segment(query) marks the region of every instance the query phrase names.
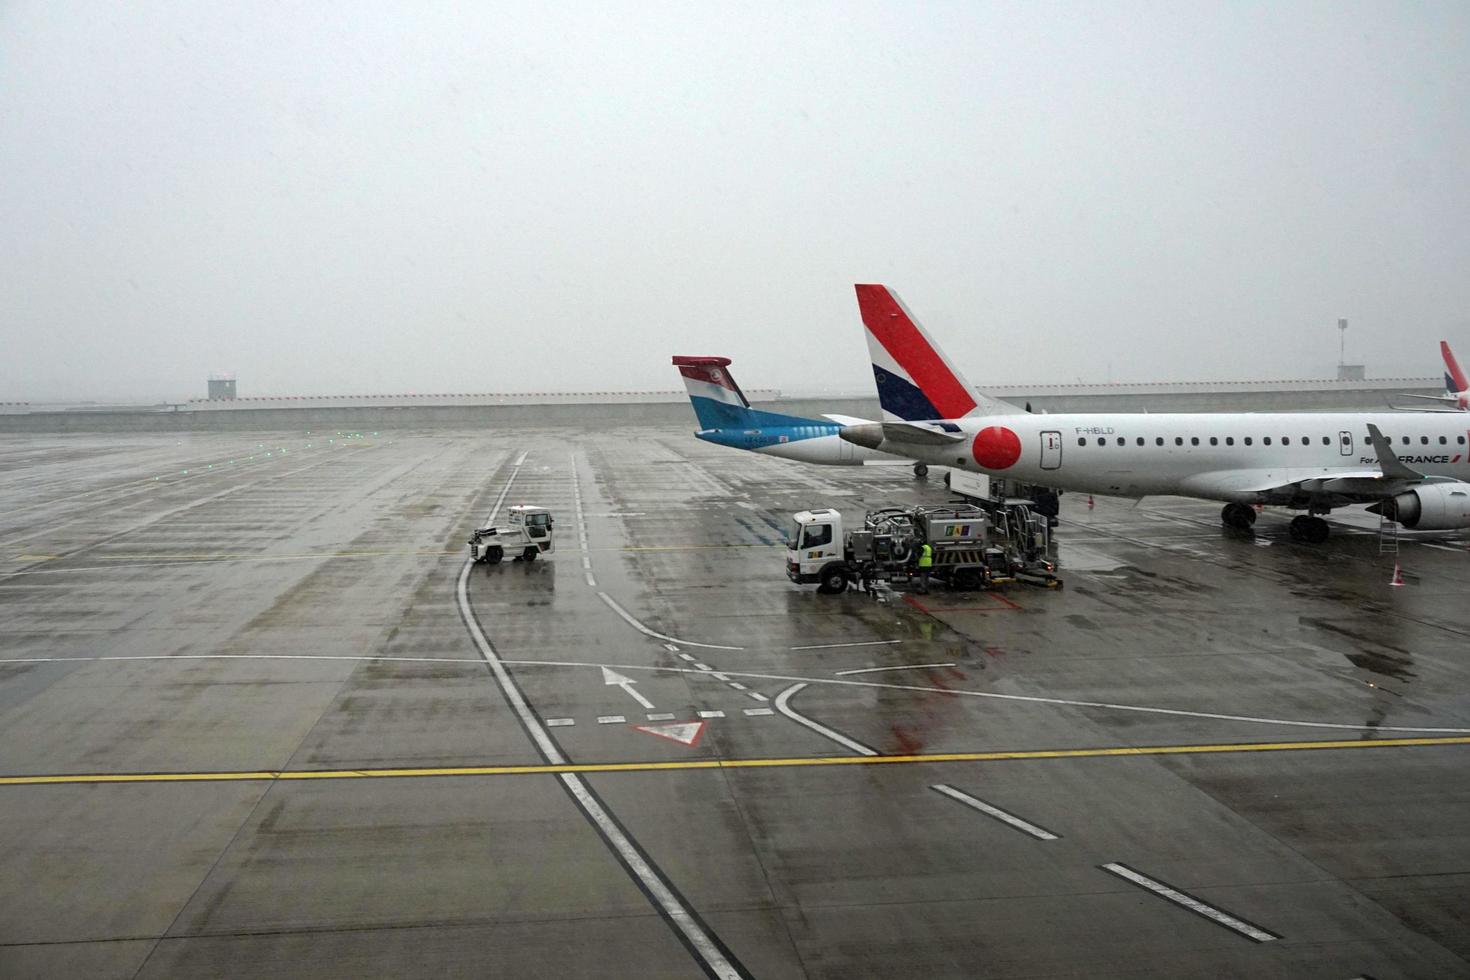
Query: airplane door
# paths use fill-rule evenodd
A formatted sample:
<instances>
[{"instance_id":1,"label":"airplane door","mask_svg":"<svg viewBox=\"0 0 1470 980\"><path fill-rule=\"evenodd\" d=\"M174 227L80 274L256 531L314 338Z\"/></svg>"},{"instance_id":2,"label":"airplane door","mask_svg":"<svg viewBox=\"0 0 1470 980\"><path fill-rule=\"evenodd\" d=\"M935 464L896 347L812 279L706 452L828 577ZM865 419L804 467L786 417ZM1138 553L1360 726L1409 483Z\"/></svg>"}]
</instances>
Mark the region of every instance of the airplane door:
<instances>
[{"instance_id":1,"label":"airplane door","mask_svg":"<svg viewBox=\"0 0 1470 980\"><path fill-rule=\"evenodd\" d=\"M1040 468L1044 470L1054 470L1060 468L1062 457L1062 440L1060 431L1044 431L1040 433L1041 445Z\"/></svg>"},{"instance_id":2,"label":"airplane door","mask_svg":"<svg viewBox=\"0 0 1470 980\"><path fill-rule=\"evenodd\" d=\"M1339 433L1340 456L1350 456L1354 455L1353 438L1351 431L1343 430Z\"/></svg>"}]
</instances>

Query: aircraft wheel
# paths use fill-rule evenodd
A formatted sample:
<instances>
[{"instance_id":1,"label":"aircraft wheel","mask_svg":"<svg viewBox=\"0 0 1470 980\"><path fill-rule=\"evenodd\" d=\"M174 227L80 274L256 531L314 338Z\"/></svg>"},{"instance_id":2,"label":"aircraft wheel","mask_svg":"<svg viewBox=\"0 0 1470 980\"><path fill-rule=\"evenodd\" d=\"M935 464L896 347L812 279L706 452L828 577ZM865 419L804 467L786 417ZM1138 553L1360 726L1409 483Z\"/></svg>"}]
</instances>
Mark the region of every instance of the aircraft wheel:
<instances>
[{"instance_id":1,"label":"aircraft wheel","mask_svg":"<svg viewBox=\"0 0 1470 980\"><path fill-rule=\"evenodd\" d=\"M490 564L497 564L503 559L503 549L499 546L490 546L485 551L482 560L483 563Z\"/></svg>"},{"instance_id":2,"label":"aircraft wheel","mask_svg":"<svg viewBox=\"0 0 1470 980\"><path fill-rule=\"evenodd\" d=\"M1296 541L1310 541L1309 528L1314 519L1306 515L1299 515L1291 520L1288 528L1290 537Z\"/></svg>"},{"instance_id":3,"label":"aircraft wheel","mask_svg":"<svg viewBox=\"0 0 1470 980\"><path fill-rule=\"evenodd\" d=\"M919 462L914 465L913 470L914 474L917 479L926 479L928 474L928 467L925 463Z\"/></svg>"},{"instance_id":4,"label":"aircraft wheel","mask_svg":"<svg viewBox=\"0 0 1470 980\"><path fill-rule=\"evenodd\" d=\"M530 562L535 560L538 554L538 548L533 545L525 548L521 556L521 557L524 562Z\"/></svg>"},{"instance_id":5,"label":"aircraft wheel","mask_svg":"<svg viewBox=\"0 0 1470 980\"><path fill-rule=\"evenodd\" d=\"M1309 518L1304 531L1305 540L1309 543L1316 544L1324 543L1330 535L1330 526L1323 518L1314 516Z\"/></svg>"},{"instance_id":6,"label":"aircraft wheel","mask_svg":"<svg viewBox=\"0 0 1470 980\"><path fill-rule=\"evenodd\" d=\"M1222 510L1221 514L1222 522L1229 527L1242 530L1250 529L1256 521L1256 514L1254 509L1246 505L1238 503L1228 503Z\"/></svg>"}]
</instances>

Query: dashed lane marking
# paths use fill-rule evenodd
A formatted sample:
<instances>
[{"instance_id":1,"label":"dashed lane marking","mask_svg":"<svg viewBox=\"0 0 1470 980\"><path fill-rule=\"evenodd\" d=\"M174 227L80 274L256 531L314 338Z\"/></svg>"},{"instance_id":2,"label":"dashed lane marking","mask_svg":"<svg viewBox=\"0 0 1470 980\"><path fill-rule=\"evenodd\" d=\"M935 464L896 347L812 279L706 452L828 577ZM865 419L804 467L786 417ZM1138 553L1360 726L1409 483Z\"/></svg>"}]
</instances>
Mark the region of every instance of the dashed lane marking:
<instances>
[{"instance_id":1,"label":"dashed lane marking","mask_svg":"<svg viewBox=\"0 0 1470 980\"><path fill-rule=\"evenodd\" d=\"M1120 863L1110 863L1098 866L1109 872L1254 941L1262 943L1277 940L1280 936L1233 915Z\"/></svg>"},{"instance_id":2,"label":"dashed lane marking","mask_svg":"<svg viewBox=\"0 0 1470 980\"><path fill-rule=\"evenodd\" d=\"M547 718L545 724L549 727L569 727L575 725L575 720L571 718Z\"/></svg>"},{"instance_id":3,"label":"dashed lane marking","mask_svg":"<svg viewBox=\"0 0 1470 980\"><path fill-rule=\"evenodd\" d=\"M904 670L953 667L957 664L952 663L938 663L903 665L844 670L836 672L836 676L845 676L881 672Z\"/></svg>"},{"instance_id":4,"label":"dashed lane marking","mask_svg":"<svg viewBox=\"0 0 1470 980\"><path fill-rule=\"evenodd\" d=\"M936 784L929 788L974 809L1039 840L1048 841L1060 839L1060 836L999 808L946 784Z\"/></svg>"},{"instance_id":5,"label":"dashed lane marking","mask_svg":"<svg viewBox=\"0 0 1470 980\"><path fill-rule=\"evenodd\" d=\"M701 710L697 712L698 717L703 719L722 718L726 717L725 711L719 710Z\"/></svg>"},{"instance_id":6,"label":"dashed lane marking","mask_svg":"<svg viewBox=\"0 0 1470 980\"><path fill-rule=\"evenodd\" d=\"M776 714L773 709L767 708L747 708L742 711L747 716L753 717L762 716L768 716Z\"/></svg>"},{"instance_id":7,"label":"dashed lane marking","mask_svg":"<svg viewBox=\"0 0 1470 980\"><path fill-rule=\"evenodd\" d=\"M232 781L499 776L660 771L665 770L832 767L850 765L933 764L1221 754L1256 752L1377 749L1452 746L1470 746L1470 736L1434 738L1367 739L1324 741L1108 747L929 754L822 757L791 757L610 763L570 763L529 765L387 769L120 773L110 774L56 774L0 776L0 786L114 783L228 782ZM746 708L746 715L773 715L771 708Z\"/></svg>"},{"instance_id":8,"label":"dashed lane marking","mask_svg":"<svg viewBox=\"0 0 1470 980\"><path fill-rule=\"evenodd\" d=\"M622 715L607 715L603 716L598 716L597 720L598 724L621 724L626 723L626 717Z\"/></svg>"}]
</instances>

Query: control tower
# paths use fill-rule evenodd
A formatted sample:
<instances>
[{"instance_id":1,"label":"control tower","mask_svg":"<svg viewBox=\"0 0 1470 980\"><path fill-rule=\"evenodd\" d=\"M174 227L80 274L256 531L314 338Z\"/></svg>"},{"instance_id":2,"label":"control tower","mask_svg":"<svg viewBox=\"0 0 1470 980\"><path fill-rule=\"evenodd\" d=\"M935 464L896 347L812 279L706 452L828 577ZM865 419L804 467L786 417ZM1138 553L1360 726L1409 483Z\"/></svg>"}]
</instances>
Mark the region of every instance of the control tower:
<instances>
[{"instance_id":1,"label":"control tower","mask_svg":"<svg viewBox=\"0 0 1470 980\"><path fill-rule=\"evenodd\" d=\"M219 400L225 400L232 401L236 399L236 380L233 374L227 375L211 375L208 379L208 399L212 401Z\"/></svg>"}]
</instances>

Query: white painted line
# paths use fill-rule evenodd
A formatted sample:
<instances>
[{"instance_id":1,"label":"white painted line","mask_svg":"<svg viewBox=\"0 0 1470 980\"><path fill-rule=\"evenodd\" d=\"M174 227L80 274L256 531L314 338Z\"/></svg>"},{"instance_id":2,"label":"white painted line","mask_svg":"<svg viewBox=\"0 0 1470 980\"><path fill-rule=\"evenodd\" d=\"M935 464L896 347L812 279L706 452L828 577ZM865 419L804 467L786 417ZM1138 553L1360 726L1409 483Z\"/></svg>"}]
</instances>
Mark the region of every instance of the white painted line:
<instances>
[{"instance_id":1,"label":"white painted line","mask_svg":"<svg viewBox=\"0 0 1470 980\"><path fill-rule=\"evenodd\" d=\"M705 663L695 661L692 665L697 669L701 671L711 671L714 669Z\"/></svg>"},{"instance_id":2,"label":"white painted line","mask_svg":"<svg viewBox=\"0 0 1470 980\"><path fill-rule=\"evenodd\" d=\"M529 452L524 450L512 465L519 468L525 461Z\"/></svg>"},{"instance_id":3,"label":"white painted line","mask_svg":"<svg viewBox=\"0 0 1470 980\"><path fill-rule=\"evenodd\" d=\"M599 597L616 613L636 629L648 636L687 646L708 649L731 650L743 650L744 647L713 644L692 641L654 631L635 618L605 592L598 592Z\"/></svg>"},{"instance_id":4,"label":"white painted line","mask_svg":"<svg viewBox=\"0 0 1470 980\"><path fill-rule=\"evenodd\" d=\"M609 814L577 773L562 773L559 778L578 804L667 919L679 932L707 972L722 980L744 980L744 974L725 955L720 945L683 903L672 888ZM457 602L466 627L482 657L490 667L499 687L548 765L564 765L567 761L547 729L532 709L504 663L489 642L474 615L468 598L467 585L473 562L467 560L462 567L456 590ZM501 495L502 502L510 486L509 481Z\"/></svg>"},{"instance_id":5,"label":"white painted line","mask_svg":"<svg viewBox=\"0 0 1470 980\"><path fill-rule=\"evenodd\" d=\"M591 572L585 572L584 575L586 581L589 587L595 588L597 587L597 583Z\"/></svg>"},{"instance_id":6,"label":"white painted line","mask_svg":"<svg viewBox=\"0 0 1470 980\"><path fill-rule=\"evenodd\" d=\"M727 716L723 710L701 710L696 713L701 719L719 718L723 718Z\"/></svg>"},{"instance_id":7,"label":"white painted line","mask_svg":"<svg viewBox=\"0 0 1470 980\"><path fill-rule=\"evenodd\" d=\"M771 708L745 708L744 714L751 717L760 716L767 716L776 714Z\"/></svg>"},{"instance_id":8,"label":"white painted line","mask_svg":"<svg viewBox=\"0 0 1470 980\"><path fill-rule=\"evenodd\" d=\"M672 643L666 643L662 646L668 651L678 653L680 648Z\"/></svg>"},{"instance_id":9,"label":"white painted line","mask_svg":"<svg viewBox=\"0 0 1470 980\"><path fill-rule=\"evenodd\" d=\"M835 675L840 676L902 670L954 667L956 663L932 663L928 664L900 665L884 667L877 667L837 671Z\"/></svg>"},{"instance_id":10,"label":"white painted line","mask_svg":"<svg viewBox=\"0 0 1470 980\"><path fill-rule=\"evenodd\" d=\"M1279 936L1254 925L1145 875L1120 863L1110 863L1099 866L1103 869L1253 940L1261 943L1277 940Z\"/></svg>"},{"instance_id":11,"label":"white painted line","mask_svg":"<svg viewBox=\"0 0 1470 980\"><path fill-rule=\"evenodd\" d=\"M748 690L747 686L739 682L730 681L727 685L731 688L742 692ZM716 674L715 676L720 676Z\"/></svg>"},{"instance_id":12,"label":"white painted line","mask_svg":"<svg viewBox=\"0 0 1470 980\"><path fill-rule=\"evenodd\" d=\"M646 716L648 721L671 721L677 716L673 713L659 713L648 713Z\"/></svg>"},{"instance_id":13,"label":"white painted line","mask_svg":"<svg viewBox=\"0 0 1470 980\"><path fill-rule=\"evenodd\" d=\"M575 725L575 720L571 718L548 718L546 722L547 727L569 727Z\"/></svg>"},{"instance_id":14,"label":"white painted line","mask_svg":"<svg viewBox=\"0 0 1470 980\"><path fill-rule=\"evenodd\" d=\"M714 678L723 682L729 682L730 678L727 676L718 672L714 672L710 674Z\"/></svg>"},{"instance_id":15,"label":"white painted line","mask_svg":"<svg viewBox=\"0 0 1470 980\"><path fill-rule=\"evenodd\" d=\"M903 640L896 639L892 640L835 643L799 646L795 646L788 648L795 651L842 648L900 644Z\"/></svg>"},{"instance_id":16,"label":"white painted line","mask_svg":"<svg viewBox=\"0 0 1470 980\"><path fill-rule=\"evenodd\" d=\"M1057 835L1025 820L945 784L931 785L931 789L960 802L1040 840L1047 841L1061 839Z\"/></svg>"},{"instance_id":17,"label":"white painted line","mask_svg":"<svg viewBox=\"0 0 1470 980\"><path fill-rule=\"evenodd\" d=\"M870 756L879 755L877 751L826 726L801 715L789 707L790 698L806 687L806 683L797 683L783 691L775 700L776 709L788 718L861 755ZM746 709L747 714L756 711L769 711L769 709Z\"/></svg>"},{"instance_id":18,"label":"white painted line","mask_svg":"<svg viewBox=\"0 0 1470 980\"><path fill-rule=\"evenodd\" d=\"M762 693L753 691L747 691L746 693L748 697L762 702L769 701L768 697Z\"/></svg>"},{"instance_id":19,"label":"white painted line","mask_svg":"<svg viewBox=\"0 0 1470 980\"><path fill-rule=\"evenodd\" d=\"M990 699L1049 706L1078 707L1254 724L1369 733L1391 732L1420 735L1468 735L1470 728L1397 726L1326 722L1234 715L1152 706L1043 697L853 679L732 671L728 674L749 680L854 687ZM80 663L183 662L208 660L388 663L419 664L450 664L477 668L480 662L460 657L414 657L289 654L181 654L177 655L143 655L0 658L0 663ZM508 666L575 668L599 668L607 665L621 671L654 671L696 673L685 668L644 664L607 664L585 661L533 660L502 660Z\"/></svg>"},{"instance_id":20,"label":"white painted line","mask_svg":"<svg viewBox=\"0 0 1470 980\"><path fill-rule=\"evenodd\" d=\"M564 773L559 776L599 828L610 828L617 833L607 835L623 860L687 940L710 973L719 980L745 980L744 973L731 964L721 951L718 944L673 892L624 833L618 830L616 822L610 817L576 774Z\"/></svg>"},{"instance_id":21,"label":"white painted line","mask_svg":"<svg viewBox=\"0 0 1470 980\"><path fill-rule=\"evenodd\" d=\"M600 724L621 724L626 723L626 718L622 715L607 715L603 716L598 716L597 721Z\"/></svg>"},{"instance_id":22,"label":"white painted line","mask_svg":"<svg viewBox=\"0 0 1470 980\"><path fill-rule=\"evenodd\" d=\"M692 655L687 653L679 652L678 654L679 658L687 662L691 662L695 661L695 657Z\"/></svg>"}]
</instances>

